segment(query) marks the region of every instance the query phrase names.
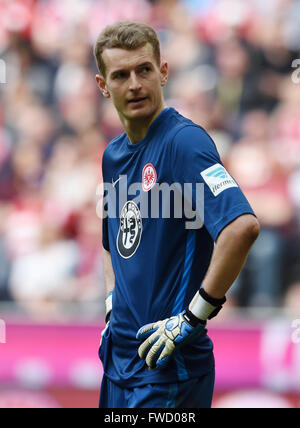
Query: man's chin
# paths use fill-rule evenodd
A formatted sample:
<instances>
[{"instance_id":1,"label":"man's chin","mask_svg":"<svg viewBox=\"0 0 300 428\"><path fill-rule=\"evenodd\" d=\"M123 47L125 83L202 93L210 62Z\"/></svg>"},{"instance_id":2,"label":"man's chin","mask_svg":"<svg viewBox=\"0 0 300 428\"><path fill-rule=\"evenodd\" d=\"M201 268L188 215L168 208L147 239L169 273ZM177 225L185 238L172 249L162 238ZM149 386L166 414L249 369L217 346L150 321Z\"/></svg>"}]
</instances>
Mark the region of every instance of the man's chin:
<instances>
[{"instance_id":1,"label":"man's chin","mask_svg":"<svg viewBox=\"0 0 300 428\"><path fill-rule=\"evenodd\" d=\"M126 111L126 118L129 120L137 119L141 119L150 117L155 114L155 109L151 109L147 106L142 106L144 107L136 108L128 108Z\"/></svg>"}]
</instances>

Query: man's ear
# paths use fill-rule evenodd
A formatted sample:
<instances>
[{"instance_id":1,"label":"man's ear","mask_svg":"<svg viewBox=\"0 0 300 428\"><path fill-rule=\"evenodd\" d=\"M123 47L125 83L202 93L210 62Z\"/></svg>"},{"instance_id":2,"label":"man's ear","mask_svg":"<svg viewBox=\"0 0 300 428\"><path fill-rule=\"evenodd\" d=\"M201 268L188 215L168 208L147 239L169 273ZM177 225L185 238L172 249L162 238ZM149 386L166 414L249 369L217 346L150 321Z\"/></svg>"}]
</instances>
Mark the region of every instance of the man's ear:
<instances>
[{"instance_id":1,"label":"man's ear","mask_svg":"<svg viewBox=\"0 0 300 428\"><path fill-rule=\"evenodd\" d=\"M99 88L102 94L105 98L110 98L110 94L107 88L106 83L104 77L100 75L96 75L96 81Z\"/></svg>"},{"instance_id":2,"label":"man's ear","mask_svg":"<svg viewBox=\"0 0 300 428\"><path fill-rule=\"evenodd\" d=\"M161 81L161 86L165 86L167 82L168 78L168 63L166 61L162 61L160 69Z\"/></svg>"}]
</instances>

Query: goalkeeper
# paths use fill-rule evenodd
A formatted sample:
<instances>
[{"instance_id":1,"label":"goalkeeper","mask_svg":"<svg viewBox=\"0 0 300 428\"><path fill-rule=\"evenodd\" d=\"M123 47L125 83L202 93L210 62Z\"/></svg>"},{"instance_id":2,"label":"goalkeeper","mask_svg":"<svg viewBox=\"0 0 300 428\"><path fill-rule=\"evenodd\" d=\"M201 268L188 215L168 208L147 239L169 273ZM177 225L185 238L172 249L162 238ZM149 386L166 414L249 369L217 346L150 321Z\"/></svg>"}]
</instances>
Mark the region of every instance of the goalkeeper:
<instances>
[{"instance_id":1,"label":"goalkeeper","mask_svg":"<svg viewBox=\"0 0 300 428\"><path fill-rule=\"evenodd\" d=\"M103 333L99 353L104 369L100 397L100 407L113 408L211 407L215 373L212 341L207 334L210 319L218 314L226 300L225 295L244 265L249 251L259 232L259 225L249 204L238 185L223 166L213 141L204 129L165 105L162 90L168 79L168 63L161 60L159 43L155 30L143 24L124 21L105 28L95 44L95 56L100 73L96 78L100 91L105 98L111 98L125 130L123 134L111 141L104 152L102 166L104 183L110 183L110 192L106 193L104 208L115 206L118 215L103 218L103 255L106 290L106 313L107 327ZM154 219L151 215L151 196L159 183L177 184L182 190L187 182L193 185L189 203L204 223L194 228L187 227L187 216L183 209L180 217L172 209L168 218L163 217L164 208ZM204 216L197 205L197 184L202 186L204 193ZM139 199L129 194L128 188L140 183ZM143 215L141 207L147 201L148 215ZM162 198L163 209L172 198ZM182 193L180 198L185 199L188 195Z\"/></svg>"}]
</instances>

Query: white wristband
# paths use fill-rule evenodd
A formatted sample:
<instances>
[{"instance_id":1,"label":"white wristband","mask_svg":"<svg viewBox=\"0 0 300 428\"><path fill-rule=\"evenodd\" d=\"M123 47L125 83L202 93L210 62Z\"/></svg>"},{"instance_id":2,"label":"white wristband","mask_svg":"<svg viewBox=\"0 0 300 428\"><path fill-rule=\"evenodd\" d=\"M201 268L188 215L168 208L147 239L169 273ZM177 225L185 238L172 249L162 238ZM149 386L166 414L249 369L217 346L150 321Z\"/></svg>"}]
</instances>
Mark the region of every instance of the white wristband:
<instances>
[{"instance_id":1,"label":"white wristband","mask_svg":"<svg viewBox=\"0 0 300 428\"><path fill-rule=\"evenodd\" d=\"M112 296L113 292L111 291L107 296L105 300L106 316L112 311Z\"/></svg>"},{"instance_id":2,"label":"white wristband","mask_svg":"<svg viewBox=\"0 0 300 428\"><path fill-rule=\"evenodd\" d=\"M197 292L189 305L189 309L192 313L196 317L201 320L207 320L207 319L216 308L216 306L214 306L209 303L200 295L198 291Z\"/></svg>"}]
</instances>

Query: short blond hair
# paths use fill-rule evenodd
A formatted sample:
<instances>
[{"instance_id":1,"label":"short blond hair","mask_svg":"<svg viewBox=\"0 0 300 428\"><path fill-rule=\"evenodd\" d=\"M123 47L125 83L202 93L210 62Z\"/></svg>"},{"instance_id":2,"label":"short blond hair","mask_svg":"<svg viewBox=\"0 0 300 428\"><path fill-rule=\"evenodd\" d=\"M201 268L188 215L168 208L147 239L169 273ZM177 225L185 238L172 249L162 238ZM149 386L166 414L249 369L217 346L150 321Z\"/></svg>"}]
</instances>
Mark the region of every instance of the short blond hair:
<instances>
[{"instance_id":1,"label":"short blond hair","mask_svg":"<svg viewBox=\"0 0 300 428\"><path fill-rule=\"evenodd\" d=\"M102 55L105 49L118 48L129 50L134 50L144 46L148 43L150 43L153 49L154 57L159 67L160 65L160 43L157 34L153 28L143 23L128 21L122 21L105 27L97 39L94 49L94 54L99 71L105 78L106 70Z\"/></svg>"}]
</instances>

